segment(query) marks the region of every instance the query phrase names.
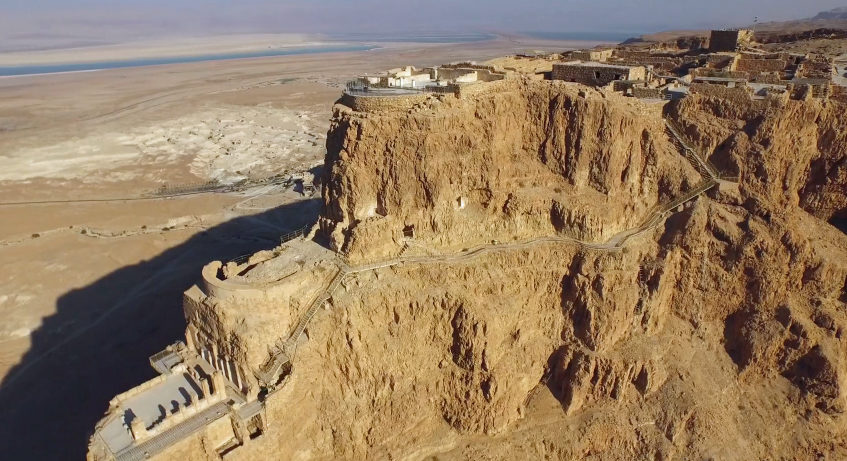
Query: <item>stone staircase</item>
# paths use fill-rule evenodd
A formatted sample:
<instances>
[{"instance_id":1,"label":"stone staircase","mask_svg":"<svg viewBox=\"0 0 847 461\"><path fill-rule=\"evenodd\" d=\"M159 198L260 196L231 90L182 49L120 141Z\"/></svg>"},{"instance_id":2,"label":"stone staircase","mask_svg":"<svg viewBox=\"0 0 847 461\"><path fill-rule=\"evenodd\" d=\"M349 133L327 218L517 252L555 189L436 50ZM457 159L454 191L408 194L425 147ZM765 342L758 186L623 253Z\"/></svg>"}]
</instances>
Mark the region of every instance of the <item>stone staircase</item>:
<instances>
[{"instance_id":1,"label":"stone staircase","mask_svg":"<svg viewBox=\"0 0 847 461\"><path fill-rule=\"evenodd\" d=\"M703 181L685 193L669 202L656 206L645 220L638 226L603 244L589 244L571 239L551 237L539 238L523 243L500 244L488 246L484 245L459 255L449 256L445 255L411 256L406 255L413 243L406 241L398 257L353 268L352 269L342 262L338 271L324 292L315 299L300 318L288 337L277 342L269 352L269 357L255 374L259 381L270 387L275 386L284 365L290 362L296 350L297 342L321 306L330 299L344 278L351 273L357 273L406 262L412 263L430 261L456 261L499 249L512 249L526 247L543 242L564 241L580 244L585 248L608 251L619 251L629 239L648 231L661 223L677 207L693 199L718 184L720 178L715 167L698 154L697 150L686 142L680 131L671 120L665 119L665 124L674 144L703 177Z\"/></svg>"},{"instance_id":2,"label":"stone staircase","mask_svg":"<svg viewBox=\"0 0 847 461\"><path fill-rule=\"evenodd\" d=\"M300 318L288 337L283 341L279 341L271 350L268 358L255 375L263 384L271 386L275 384L284 365L291 361L296 350L296 344L310 322L320 308L331 298L333 293L337 289L347 272L343 268L339 268L326 290L314 300L306 311Z\"/></svg>"},{"instance_id":3,"label":"stone staircase","mask_svg":"<svg viewBox=\"0 0 847 461\"><path fill-rule=\"evenodd\" d=\"M669 133L674 144L686 158L704 178L707 177L717 180L720 176L716 168L702 156L698 152L695 148L688 143L683 136L681 131L674 122L666 118L665 123L666 128Z\"/></svg>"}]
</instances>

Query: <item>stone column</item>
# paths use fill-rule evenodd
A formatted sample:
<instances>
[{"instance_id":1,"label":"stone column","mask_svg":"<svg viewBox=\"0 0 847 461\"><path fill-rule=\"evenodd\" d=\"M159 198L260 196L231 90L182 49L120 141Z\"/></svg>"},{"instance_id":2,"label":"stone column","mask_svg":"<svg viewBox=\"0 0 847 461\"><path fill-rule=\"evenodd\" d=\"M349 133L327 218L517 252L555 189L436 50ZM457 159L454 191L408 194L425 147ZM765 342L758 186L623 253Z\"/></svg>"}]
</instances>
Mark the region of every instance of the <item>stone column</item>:
<instances>
[{"instance_id":1,"label":"stone column","mask_svg":"<svg viewBox=\"0 0 847 461\"><path fill-rule=\"evenodd\" d=\"M221 361L221 368L226 378L232 381L232 378L230 370L230 362L227 358L222 358Z\"/></svg>"},{"instance_id":2,"label":"stone column","mask_svg":"<svg viewBox=\"0 0 847 461\"><path fill-rule=\"evenodd\" d=\"M130 422L130 429L134 440L139 440L147 437L148 432L144 423L140 418L136 417Z\"/></svg>"},{"instance_id":3,"label":"stone column","mask_svg":"<svg viewBox=\"0 0 847 461\"><path fill-rule=\"evenodd\" d=\"M225 390L225 378L223 374L216 369L212 375L213 394L217 395L221 395Z\"/></svg>"},{"instance_id":4,"label":"stone column","mask_svg":"<svg viewBox=\"0 0 847 461\"><path fill-rule=\"evenodd\" d=\"M203 394L203 399L208 398L211 394L210 383L210 379L211 378L207 377L205 378L200 380L201 387Z\"/></svg>"},{"instance_id":5,"label":"stone column","mask_svg":"<svg viewBox=\"0 0 847 461\"><path fill-rule=\"evenodd\" d=\"M239 390L243 390L244 387L241 378L238 366L233 363L232 364L233 376L233 380Z\"/></svg>"}]
</instances>

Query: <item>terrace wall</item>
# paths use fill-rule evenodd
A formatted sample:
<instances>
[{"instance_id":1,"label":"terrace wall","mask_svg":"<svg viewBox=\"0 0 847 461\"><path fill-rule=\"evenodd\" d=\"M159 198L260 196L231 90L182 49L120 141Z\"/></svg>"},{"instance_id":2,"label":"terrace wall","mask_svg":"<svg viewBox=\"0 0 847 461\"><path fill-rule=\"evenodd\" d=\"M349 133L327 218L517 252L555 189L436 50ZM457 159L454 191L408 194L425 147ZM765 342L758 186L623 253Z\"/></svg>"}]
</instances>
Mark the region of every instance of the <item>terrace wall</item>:
<instances>
[{"instance_id":1,"label":"terrace wall","mask_svg":"<svg viewBox=\"0 0 847 461\"><path fill-rule=\"evenodd\" d=\"M614 81L619 80L646 80L646 69L643 67L620 67L598 66L569 64L565 63L563 64L554 64L551 76L551 80L561 80L581 83L586 85L597 86L605 86Z\"/></svg>"},{"instance_id":2,"label":"terrace wall","mask_svg":"<svg viewBox=\"0 0 847 461\"><path fill-rule=\"evenodd\" d=\"M501 80L505 79L505 74L496 70L491 66L469 65L447 65L436 68L435 72L438 80L456 80L465 77L469 74L475 74L475 78L467 81L474 81L489 82Z\"/></svg>"},{"instance_id":3,"label":"terrace wall","mask_svg":"<svg viewBox=\"0 0 847 461\"><path fill-rule=\"evenodd\" d=\"M780 72L786 69L788 62L783 59L752 58L745 56L741 56L736 62L734 70L736 71L749 72Z\"/></svg>"},{"instance_id":4,"label":"terrace wall","mask_svg":"<svg viewBox=\"0 0 847 461\"><path fill-rule=\"evenodd\" d=\"M631 88L632 92L632 96L638 98L663 99L665 99L665 93L664 89L660 88L651 88L634 86Z\"/></svg>"},{"instance_id":5,"label":"terrace wall","mask_svg":"<svg viewBox=\"0 0 847 461\"><path fill-rule=\"evenodd\" d=\"M749 104L752 98L748 89L746 86L740 86L733 88L728 88L722 85L715 85L704 83L692 83L689 87L690 94L697 94L712 97L717 97L722 99L734 101L738 104Z\"/></svg>"}]
</instances>

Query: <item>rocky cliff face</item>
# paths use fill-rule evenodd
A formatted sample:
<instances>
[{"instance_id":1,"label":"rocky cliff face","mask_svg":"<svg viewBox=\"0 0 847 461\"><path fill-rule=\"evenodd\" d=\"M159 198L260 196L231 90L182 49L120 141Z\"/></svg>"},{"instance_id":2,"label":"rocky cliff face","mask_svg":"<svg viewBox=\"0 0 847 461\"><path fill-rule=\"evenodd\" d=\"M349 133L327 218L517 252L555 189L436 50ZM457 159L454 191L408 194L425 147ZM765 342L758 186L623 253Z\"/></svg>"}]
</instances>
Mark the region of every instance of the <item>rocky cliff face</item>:
<instances>
[{"instance_id":1,"label":"rocky cliff face","mask_svg":"<svg viewBox=\"0 0 847 461\"><path fill-rule=\"evenodd\" d=\"M559 234L589 241L603 241L624 229L635 226L651 207L690 187L700 178L665 137L657 109L617 95L564 85L560 82L504 81L493 90L457 99L436 97L406 114L359 113L337 104L329 133L322 230L331 237L332 245L355 260L396 255L402 248L403 229L413 230L417 244L444 249L457 249L492 240L505 241L543 235Z\"/></svg>"},{"instance_id":2,"label":"rocky cliff face","mask_svg":"<svg viewBox=\"0 0 847 461\"><path fill-rule=\"evenodd\" d=\"M843 104L816 99L804 101L778 99L729 101L713 97L694 95L669 108L669 112L685 126L688 137L702 148L703 152L711 153L711 159L719 168L732 175L741 174L743 186L749 195L758 196L780 209L798 206L822 219L847 218L847 113Z\"/></svg>"},{"instance_id":3,"label":"rocky cliff face","mask_svg":"<svg viewBox=\"0 0 847 461\"><path fill-rule=\"evenodd\" d=\"M656 459L812 459L847 456L844 410L847 378L844 330L847 326L847 237L824 221L844 213L844 111L818 102L751 103L749 107L695 96L666 109L719 167L741 176L740 186L717 189L667 220L657 230L632 241L623 253L586 250L562 243L486 255L460 264L414 265L382 269L356 279L335 299L333 311L311 329L312 344L296 359L294 379L285 392L326 446L312 455L353 459L364 457L467 459L539 458ZM339 249L370 257L381 242L413 223L418 238L433 246L559 231L594 240L638 221L632 217L695 181L695 176L675 160L658 115L647 107L594 92L520 83L509 91L398 116L362 115L337 107L330 137L323 226ZM461 196L478 209L467 218L452 205ZM307 442L288 440L282 452L294 453ZM574 215L574 219L557 218L557 206ZM566 200L584 194L594 201Z\"/></svg>"},{"instance_id":4,"label":"rocky cliff face","mask_svg":"<svg viewBox=\"0 0 847 461\"><path fill-rule=\"evenodd\" d=\"M307 330L309 340L299 347L288 383L266 401L271 433L229 454L232 459L806 459L847 459L847 236L825 221L844 214L844 108L811 101L737 101L696 95L663 108L719 168L740 177L677 209L657 227L628 241L622 252L559 241L514 246L450 261L431 259L368 270L347 279ZM514 82L499 91L462 99L433 99L409 113L362 114L337 106L330 132L321 226L335 246L356 262L399 253L404 228L414 225L414 251L448 253L479 243L558 234L591 241L640 223L656 203L686 190L701 179L670 143L657 107L577 87L543 82Z\"/></svg>"}]
</instances>

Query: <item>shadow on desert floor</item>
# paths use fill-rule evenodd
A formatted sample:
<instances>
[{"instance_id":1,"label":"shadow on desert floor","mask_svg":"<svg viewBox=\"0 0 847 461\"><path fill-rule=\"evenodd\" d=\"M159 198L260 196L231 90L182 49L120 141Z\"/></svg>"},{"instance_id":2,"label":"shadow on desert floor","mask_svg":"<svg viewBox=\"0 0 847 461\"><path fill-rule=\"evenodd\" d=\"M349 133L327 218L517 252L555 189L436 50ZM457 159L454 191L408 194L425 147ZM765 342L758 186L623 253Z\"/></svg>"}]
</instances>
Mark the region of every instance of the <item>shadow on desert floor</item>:
<instances>
[{"instance_id":1,"label":"shadow on desert floor","mask_svg":"<svg viewBox=\"0 0 847 461\"><path fill-rule=\"evenodd\" d=\"M112 397L156 375L147 358L183 336L185 322L182 311L182 292L198 280L202 266L213 260L228 260L237 256L276 246L281 234L316 222L320 206L320 199L309 199L274 208L255 215L238 217L202 232L148 260L116 270L89 285L69 291L58 299L56 313L44 319L41 326L32 333L30 349L0 384L0 446L3 459L35 460L84 459L89 437ZM68 341L68 336L76 330L73 325L89 325L96 322L94 326ZM119 303L119 308L104 317L102 312ZM61 341L68 342L51 351Z\"/></svg>"}]
</instances>

